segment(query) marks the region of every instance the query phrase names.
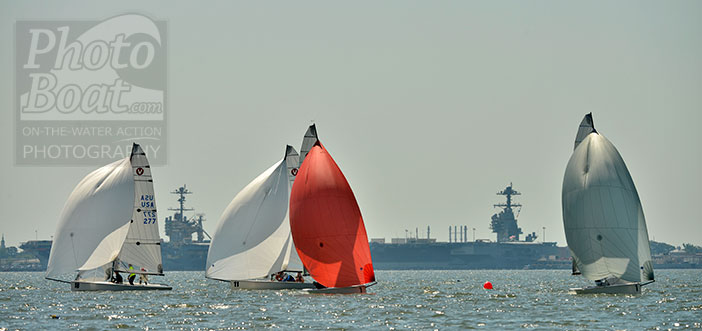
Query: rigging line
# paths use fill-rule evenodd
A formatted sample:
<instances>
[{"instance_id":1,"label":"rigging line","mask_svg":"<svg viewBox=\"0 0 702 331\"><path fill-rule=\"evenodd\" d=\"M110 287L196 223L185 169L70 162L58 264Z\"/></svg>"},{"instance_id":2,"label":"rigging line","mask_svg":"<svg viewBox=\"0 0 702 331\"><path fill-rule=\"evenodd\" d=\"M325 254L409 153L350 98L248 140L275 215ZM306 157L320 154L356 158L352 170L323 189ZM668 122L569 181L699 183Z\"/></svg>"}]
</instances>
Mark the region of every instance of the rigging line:
<instances>
[{"instance_id":1,"label":"rigging line","mask_svg":"<svg viewBox=\"0 0 702 331\"><path fill-rule=\"evenodd\" d=\"M71 281L68 281L55 278L47 277L45 277L45 279L59 282L64 283L71 283Z\"/></svg>"}]
</instances>

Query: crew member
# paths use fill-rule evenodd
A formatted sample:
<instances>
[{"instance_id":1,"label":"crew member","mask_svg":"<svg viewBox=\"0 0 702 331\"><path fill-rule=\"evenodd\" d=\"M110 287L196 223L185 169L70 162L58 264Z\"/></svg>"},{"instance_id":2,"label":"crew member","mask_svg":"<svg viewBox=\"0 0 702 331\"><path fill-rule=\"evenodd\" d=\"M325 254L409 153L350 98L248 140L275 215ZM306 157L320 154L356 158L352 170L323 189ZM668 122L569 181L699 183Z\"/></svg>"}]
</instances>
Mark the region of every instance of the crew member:
<instances>
[{"instance_id":1,"label":"crew member","mask_svg":"<svg viewBox=\"0 0 702 331\"><path fill-rule=\"evenodd\" d=\"M130 265L129 263L128 268L130 271L130 273L128 277L128 282L129 280L130 285L134 285L134 281L136 277L136 275L133 271L134 269L131 263Z\"/></svg>"},{"instance_id":2,"label":"crew member","mask_svg":"<svg viewBox=\"0 0 702 331\"><path fill-rule=\"evenodd\" d=\"M139 284L142 284L142 280L144 284L144 285L148 285L148 279L146 273L145 275L146 270L145 268L141 268L141 271L144 272L139 275Z\"/></svg>"}]
</instances>

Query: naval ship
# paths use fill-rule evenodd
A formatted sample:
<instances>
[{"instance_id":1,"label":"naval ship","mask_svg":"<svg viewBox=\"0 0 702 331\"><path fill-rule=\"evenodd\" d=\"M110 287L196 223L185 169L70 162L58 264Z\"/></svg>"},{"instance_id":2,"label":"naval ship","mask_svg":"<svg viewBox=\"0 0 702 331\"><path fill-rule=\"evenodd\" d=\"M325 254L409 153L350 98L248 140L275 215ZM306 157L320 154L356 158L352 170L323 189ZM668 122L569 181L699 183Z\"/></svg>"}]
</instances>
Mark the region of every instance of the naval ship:
<instances>
[{"instance_id":1,"label":"naval ship","mask_svg":"<svg viewBox=\"0 0 702 331\"><path fill-rule=\"evenodd\" d=\"M491 217L490 228L496 235L496 241L475 238L475 228L473 228L473 241L468 241L468 226L449 226L449 242L438 242L430 236L430 226L427 227L426 238L420 238L418 229L415 229L415 237L392 238L390 243L386 243L384 238L371 239L371 251L375 269L566 269L570 268L570 255L567 247L558 247L555 242L535 241L538 237L534 231L521 240L522 230L517 223L517 217L522 205L513 201L513 197L522 194L512 188L512 183L497 194L506 198L506 202L495 204L494 208L502 208Z\"/></svg>"},{"instance_id":2,"label":"naval ship","mask_svg":"<svg viewBox=\"0 0 702 331\"><path fill-rule=\"evenodd\" d=\"M163 241L161 246L164 270L171 271L203 271L206 267L206 260L211 238L209 234L203 229L204 214L195 214L191 217L186 216L185 212L194 211L194 208L185 208L186 196L193 193L184 185L169 193L179 196L177 200L180 205L176 208L168 208L175 213L165 218L165 234L169 237L169 241ZM208 239L204 239L206 235Z\"/></svg>"}]
</instances>

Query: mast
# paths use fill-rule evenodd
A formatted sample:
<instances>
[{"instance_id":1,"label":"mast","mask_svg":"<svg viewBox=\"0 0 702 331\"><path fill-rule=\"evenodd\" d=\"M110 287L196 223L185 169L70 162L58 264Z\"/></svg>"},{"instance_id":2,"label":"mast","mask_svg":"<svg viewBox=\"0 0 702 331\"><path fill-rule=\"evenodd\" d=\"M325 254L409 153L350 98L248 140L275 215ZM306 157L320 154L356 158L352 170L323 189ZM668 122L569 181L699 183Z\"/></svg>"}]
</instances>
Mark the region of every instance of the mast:
<instances>
[{"instance_id":1,"label":"mast","mask_svg":"<svg viewBox=\"0 0 702 331\"><path fill-rule=\"evenodd\" d=\"M195 209L191 208L186 208L184 207L186 199L186 195L191 194L193 193L191 191L187 189L186 184L184 184L184 185L170 192L172 194L176 194L180 196L177 200L179 203L179 208L168 208L168 210L175 211L179 211L180 219L182 221L184 221L184 212L187 211L192 211Z\"/></svg>"},{"instance_id":2,"label":"mast","mask_svg":"<svg viewBox=\"0 0 702 331\"><path fill-rule=\"evenodd\" d=\"M502 195L506 196L506 203L502 204L494 204L494 207L503 207L506 209L510 209L513 207L521 207L522 205L517 203L513 204L512 201L512 196L515 195L521 195L521 193L517 191L512 188L513 184L510 181L510 185L505 188L505 189L501 191L496 193L498 195Z\"/></svg>"}]
</instances>

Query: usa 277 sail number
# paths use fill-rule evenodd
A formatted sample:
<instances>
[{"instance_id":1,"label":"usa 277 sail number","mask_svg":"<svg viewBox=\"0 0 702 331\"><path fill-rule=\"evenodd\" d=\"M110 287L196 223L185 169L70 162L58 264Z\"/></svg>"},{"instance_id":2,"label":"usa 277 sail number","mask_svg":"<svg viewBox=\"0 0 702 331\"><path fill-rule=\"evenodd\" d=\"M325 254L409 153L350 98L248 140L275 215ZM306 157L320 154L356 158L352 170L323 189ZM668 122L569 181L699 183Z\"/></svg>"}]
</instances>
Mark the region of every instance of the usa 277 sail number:
<instances>
[{"instance_id":1,"label":"usa 277 sail number","mask_svg":"<svg viewBox=\"0 0 702 331\"><path fill-rule=\"evenodd\" d=\"M143 211L143 220L144 224L155 224L157 221L156 211Z\"/></svg>"}]
</instances>

